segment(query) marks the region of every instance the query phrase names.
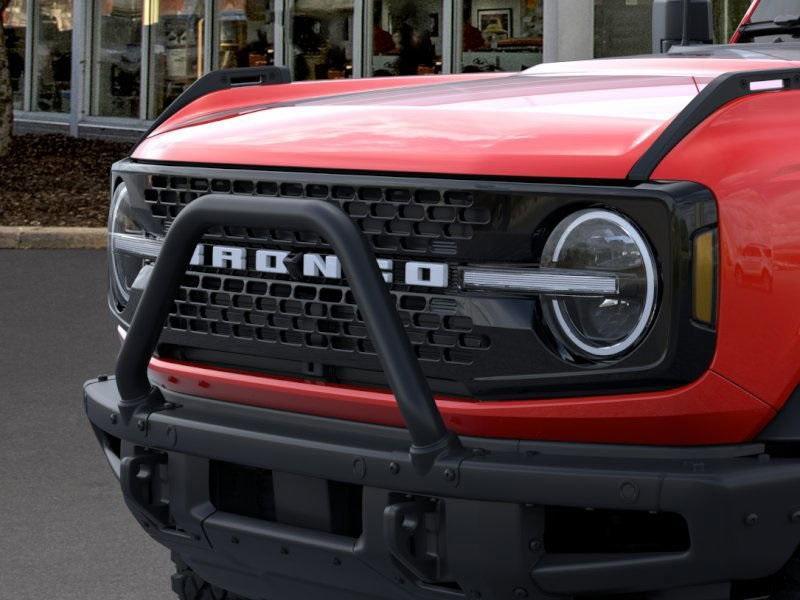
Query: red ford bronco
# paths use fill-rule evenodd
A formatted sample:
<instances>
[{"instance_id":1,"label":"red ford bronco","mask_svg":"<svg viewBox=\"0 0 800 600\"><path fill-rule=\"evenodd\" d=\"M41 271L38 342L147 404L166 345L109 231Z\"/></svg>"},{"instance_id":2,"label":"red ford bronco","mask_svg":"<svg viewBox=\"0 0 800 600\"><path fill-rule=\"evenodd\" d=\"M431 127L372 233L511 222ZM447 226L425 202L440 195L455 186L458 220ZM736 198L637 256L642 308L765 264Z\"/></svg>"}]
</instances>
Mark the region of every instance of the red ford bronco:
<instances>
[{"instance_id":1,"label":"red ford bronco","mask_svg":"<svg viewBox=\"0 0 800 600\"><path fill-rule=\"evenodd\" d=\"M129 158L113 166L110 224L110 305L124 340L115 375L85 385L85 409L133 514L153 539L171 549L178 569L172 587L182 599L536 599L633 598L661 599L800 598L800 243L800 1L763 0L754 4L729 46L706 45L684 25L682 42L660 56L543 65L521 73L290 83L285 69L268 67L211 73L175 101ZM708 1L687 4L709 17ZM655 11L675 8L660 0Z\"/></svg>"}]
</instances>

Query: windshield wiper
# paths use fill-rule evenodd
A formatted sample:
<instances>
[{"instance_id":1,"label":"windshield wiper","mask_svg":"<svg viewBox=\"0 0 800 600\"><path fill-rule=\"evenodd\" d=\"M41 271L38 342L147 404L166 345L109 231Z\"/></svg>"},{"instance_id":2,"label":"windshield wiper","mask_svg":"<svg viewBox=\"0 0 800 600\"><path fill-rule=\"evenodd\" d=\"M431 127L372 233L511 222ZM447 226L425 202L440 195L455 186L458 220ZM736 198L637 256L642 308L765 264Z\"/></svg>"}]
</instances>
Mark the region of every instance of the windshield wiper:
<instances>
[{"instance_id":1,"label":"windshield wiper","mask_svg":"<svg viewBox=\"0 0 800 600\"><path fill-rule=\"evenodd\" d=\"M766 35L772 35L784 33L797 34L800 29L800 14L795 15L780 15L769 21L752 22L746 25L742 26L741 31L749 38Z\"/></svg>"},{"instance_id":2,"label":"windshield wiper","mask_svg":"<svg viewBox=\"0 0 800 600\"><path fill-rule=\"evenodd\" d=\"M773 19L773 23L777 26L782 27L795 28L800 26L800 14L795 15L781 15Z\"/></svg>"}]
</instances>

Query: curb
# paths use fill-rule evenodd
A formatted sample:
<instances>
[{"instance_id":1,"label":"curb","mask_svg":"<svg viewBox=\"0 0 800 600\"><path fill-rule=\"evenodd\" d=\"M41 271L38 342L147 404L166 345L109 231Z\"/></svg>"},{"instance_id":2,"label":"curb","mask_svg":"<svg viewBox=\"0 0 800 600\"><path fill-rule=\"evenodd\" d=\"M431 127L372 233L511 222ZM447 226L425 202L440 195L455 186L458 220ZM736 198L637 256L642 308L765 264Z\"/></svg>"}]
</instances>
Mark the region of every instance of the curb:
<instances>
[{"instance_id":1,"label":"curb","mask_svg":"<svg viewBox=\"0 0 800 600\"><path fill-rule=\"evenodd\" d=\"M0 226L0 249L104 249L107 245L107 230L103 228L77 227L18 227Z\"/></svg>"}]
</instances>

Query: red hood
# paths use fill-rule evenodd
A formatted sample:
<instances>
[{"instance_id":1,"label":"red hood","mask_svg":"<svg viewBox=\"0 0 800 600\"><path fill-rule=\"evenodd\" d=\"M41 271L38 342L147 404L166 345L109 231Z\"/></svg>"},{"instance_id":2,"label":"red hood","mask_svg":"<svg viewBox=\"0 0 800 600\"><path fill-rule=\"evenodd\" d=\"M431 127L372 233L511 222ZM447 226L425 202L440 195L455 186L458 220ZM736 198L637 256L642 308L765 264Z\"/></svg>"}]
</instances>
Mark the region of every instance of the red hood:
<instances>
[{"instance_id":1,"label":"red hood","mask_svg":"<svg viewBox=\"0 0 800 600\"><path fill-rule=\"evenodd\" d=\"M318 169L588 179L622 179L670 120L698 93L698 86L723 72L786 67L786 62L774 60L688 59L648 58L549 64L515 75L394 80L369 80L288 85L219 92L197 102L175 116L138 147L133 157L140 160Z\"/></svg>"}]
</instances>

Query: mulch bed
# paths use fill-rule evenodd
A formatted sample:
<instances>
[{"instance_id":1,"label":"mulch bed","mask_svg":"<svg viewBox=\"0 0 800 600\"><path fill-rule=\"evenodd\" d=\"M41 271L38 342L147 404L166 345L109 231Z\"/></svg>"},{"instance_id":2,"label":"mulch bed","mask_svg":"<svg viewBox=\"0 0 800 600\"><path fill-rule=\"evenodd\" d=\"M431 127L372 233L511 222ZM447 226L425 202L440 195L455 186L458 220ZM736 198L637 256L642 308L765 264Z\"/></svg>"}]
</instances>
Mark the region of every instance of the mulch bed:
<instances>
[{"instance_id":1,"label":"mulch bed","mask_svg":"<svg viewBox=\"0 0 800 600\"><path fill-rule=\"evenodd\" d=\"M60 135L24 135L13 138L11 153L0 161L0 226L106 226L109 198L109 170L112 163L126 156L131 151L131 144L74 138Z\"/></svg>"}]
</instances>

